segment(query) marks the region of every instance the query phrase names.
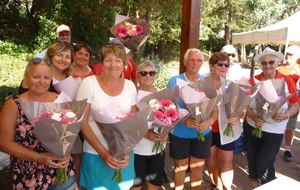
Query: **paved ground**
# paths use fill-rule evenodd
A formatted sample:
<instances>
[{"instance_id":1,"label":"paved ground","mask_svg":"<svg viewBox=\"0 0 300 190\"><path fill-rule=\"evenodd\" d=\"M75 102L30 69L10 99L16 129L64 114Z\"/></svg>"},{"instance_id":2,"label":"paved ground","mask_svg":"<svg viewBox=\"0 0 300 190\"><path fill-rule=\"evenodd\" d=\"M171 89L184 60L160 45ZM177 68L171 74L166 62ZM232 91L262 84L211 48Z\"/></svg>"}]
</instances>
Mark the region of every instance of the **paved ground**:
<instances>
[{"instance_id":1,"label":"paved ground","mask_svg":"<svg viewBox=\"0 0 300 190\"><path fill-rule=\"evenodd\" d=\"M300 118L298 118L298 126L295 132L295 136L293 145L292 149L293 157L293 161L289 163L285 162L283 158L284 147L283 144L277 157L275 165L276 171L276 176L278 177L282 175L287 176L296 180L300 182L300 125ZM247 176L247 160L244 152L234 155L234 162L233 160L234 168L234 173L233 190L250 190L251 186L250 181ZM172 174L173 160L167 156L166 159L166 170L168 177L172 182L165 184L165 189L169 189L173 186L172 181ZM206 174L204 180L209 184L209 179ZM185 184L185 189L189 189L188 184L188 180ZM207 169L204 173L207 174ZM300 190L300 185L299 188ZM210 188L205 188L208 189Z\"/></svg>"}]
</instances>

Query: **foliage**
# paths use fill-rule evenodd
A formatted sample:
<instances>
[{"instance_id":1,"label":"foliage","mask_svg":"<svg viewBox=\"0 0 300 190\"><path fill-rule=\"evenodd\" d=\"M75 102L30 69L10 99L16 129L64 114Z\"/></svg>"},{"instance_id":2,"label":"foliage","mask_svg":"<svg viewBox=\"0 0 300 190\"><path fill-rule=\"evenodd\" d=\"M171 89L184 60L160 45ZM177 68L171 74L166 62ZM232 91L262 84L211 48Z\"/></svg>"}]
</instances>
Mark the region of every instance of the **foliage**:
<instances>
[{"instance_id":1,"label":"foliage","mask_svg":"<svg viewBox=\"0 0 300 190\"><path fill-rule=\"evenodd\" d=\"M2 106L6 97L13 94L17 94L17 90L20 84L23 77L23 73L25 69L26 66L28 54L20 53L17 55L10 55L4 54L0 55L0 68L1 66L0 73L0 110Z\"/></svg>"}]
</instances>

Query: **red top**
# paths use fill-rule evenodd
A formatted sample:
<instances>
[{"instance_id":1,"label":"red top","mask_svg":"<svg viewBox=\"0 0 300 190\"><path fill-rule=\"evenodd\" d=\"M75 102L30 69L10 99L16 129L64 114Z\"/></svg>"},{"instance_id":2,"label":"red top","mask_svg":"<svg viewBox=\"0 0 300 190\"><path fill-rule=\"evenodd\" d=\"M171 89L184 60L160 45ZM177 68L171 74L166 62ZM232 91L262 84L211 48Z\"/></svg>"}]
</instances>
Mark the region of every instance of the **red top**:
<instances>
[{"instance_id":1,"label":"red top","mask_svg":"<svg viewBox=\"0 0 300 190\"><path fill-rule=\"evenodd\" d=\"M137 76L137 68L136 64L132 58L127 65L125 65L123 73L124 78L130 80L136 80ZM94 70L95 75L100 75L102 71L102 64L100 63L95 64L91 65L93 72Z\"/></svg>"}]
</instances>

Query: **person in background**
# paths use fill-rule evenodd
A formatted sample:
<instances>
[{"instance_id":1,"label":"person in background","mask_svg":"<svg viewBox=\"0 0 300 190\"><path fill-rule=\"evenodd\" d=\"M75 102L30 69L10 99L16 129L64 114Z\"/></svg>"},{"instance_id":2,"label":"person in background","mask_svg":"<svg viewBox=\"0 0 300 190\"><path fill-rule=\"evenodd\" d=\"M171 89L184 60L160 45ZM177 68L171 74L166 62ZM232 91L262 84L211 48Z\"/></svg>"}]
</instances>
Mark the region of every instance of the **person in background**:
<instances>
[{"instance_id":1,"label":"person in background","mask_svg":"<svg viewBox=\"0 0 300 190\"><path fill-rule=\"evenodd\" d=\"M291 78L282 74L276 70L283 57L281 53L275 51L268 47L255 57L255 61L261 64L262 72L261 74L255 76L255 80L264 81L270 79L284 79L285 83L285 92L293 94L287 103L285 103L279 112L271 118L264 121L256 114L256 98L251 102L247 110L243 127L247 146L247 156L249 172L249 176L251 180L252 187L255 188L260 184L264 184L275 179L275 170L274 165L277 154L280 148L288 121L289 118L295 116L299 110L298 101L298 97L296 93L296 86ZM252 132L256 128L261 128L263 137L259 138L253 135ZM254 84L254 78L249 81Z\"/></svg>"},{"instance_id":2,"label":"person in background","mask_svg":"<svg viewBox=\"0 0 300 190\"><path fill-rule=\"evenodd\" d=\"M57 41L64 42L72 43L71 42L71 31L69 27L69 26L62 24L63 25L59 25L56 30L56 35ZM47 50L46 48L45 50L44 50L36 55L35 57L40 58L45 58L45 57Z\"/></svg>"},{"instance_id":3,"label":"person in background","mask_svg":"<svg viewBox=\"0 0 300 190\"><path fill-rule=\"evenodd\" d=\"M84 119L81 131L85 139L83 147L83 152L80 173L80 185L88 190L97 189L124 189L128 190L133 184L135 175L134 168L134 159L133 154L127 155L124 160L119 160L113 157L110 152L107 144L110 143L105 140L93 118L90 114L91 110L97 111L101 114L114 118L121 113L137 112L136 102L137 104L137 92L133 82L120 77L122 74L126 60L126 55L124 46L117 44L109 44L102 47L100 52L101 56L101 61L103 65L101 75L94 75L85 78L82 82L77 93L77 100L88 99L88 104L85 112ZM119 183L112 180L115 170L121 168L122 168L123 181ZM112 104L117 104L120 109L116 109L108 111L107 107Z\"/></svg>"},{"instance_id":4,"label":"person in background","mask_svg":"<svg viewBox=\"0 0 300 190\"><path fill-rule=\"evenodd\" d=\"M170 156L174 159L173 177L175 185L175 190L184 189L184 184L186 172L189 167L190 169L190 185L191 189L199 189L203 181L203 168L205 163L205 159L209 158L210 154L211 138L211 126L215 121L217 119L218 111L216 108L213 112L212 116L208 119L200 123L193 119L189 118L178 124L174 130L169 134L170 147L169 148L170 152ZM185 72L177 76L172 77L169 81L167 85L168 89L177 86L177 78L188 82L193 83L200 79L199 70L203 63L203 55L199 49L193 48L189 48L186 52L184 56L184 64L186 68ZM205 141L202 142L198 140L197 135L197 131L201 131L205 137ZM181 98L178 103L180 108L186 108L184 103Z\"/></svg>"},{"instance_id":5,"label":"person in background","mask_svg":"<svg viewBox=\"0 0 300 190\"><path fill-rule=\"evenodd\" d=\"M229 59L230 67L228 70L227 74L227 78L230 80L237 80L241 78L242 76L241 71L242 69L239 63L238 62L238 55L236 49L233 45L228 44L224 46L223 46L221 50L221 53L223 53L227 55Z\"/></svg>"},{"instance_id":6,"label":"person in background","mask_svg":"<svg viewBox=\"0 0 300 190\"><path fill-rule=\"evenodd\" d=\"M132 51L124 46L126 53L126 62L122 76L125 79L133 81L136 86L137 86L137 67L135 62L133 58L133 54ZM91 66L96 76L97 75L101 75L102 69L102 63L92 64ZM115 44L124 45L117 39L114 38L110 39L110 44Z\"/></svg>"},{"instance_id":7,"label":"person in background","mask_svg":"<svg viewBox=\"0 0 300 190\"><path fill-rule=\"evenodd\" d=\"M221 189L226 190L231 189L232 184L233 180L233 167L232 163L233 159L233 152L235 141L227 144L222 145L221 143L219 126L223 125L218 118L212 125L212 142L210 151L211 155L209 159L207 159L207 163L209 168L209 172L213 183L214 188L218 188L218 179L220 175L223 188ZM215 87L218 91L218 93L222 93L225 89L225 85L222 81L226 80L227 73L230 66L230 58L224 53L217 52L213 53L209 60L209 64L211 72L210 75L213 81L214 81ZM238 120L245 115L242 112L239 117L233 117L228 119L228 122L232 124L232 126L241 121ZM221 113L220 114L221 110L225 111L225 109L219 109L219 118L226 116L226 113ZM224 107L223 101L218 105Z\"/></svg>"},{"instance_id":8,"label":"person in background","mask_svg":"<svg viewBox=\"0 0 300 190\"><path fill-rule=\"evenodd\" d=\"M47 150L35 136L32 132L34 128L22 110L19 100L22 99L39 102L52 102L56 99L57 95L56 93L48 91L52 77L50 66L42 60L38 58L34 58L27 65L24 76L24 82L27 84L28 90L18 96L13 96L8 98L5 103L0 114L0 150L5 152L11 155L11 188L16 190L23 189L41 189L58 190L75 189L77 186L74 176L74 164L70 156L62 158L58 158L50 154ZM54 185L55 181L55 168L68 168L68 172L69 178L67 183L59 185L59 184Z\"/></svg>"},{"instance_id":9,"label":"person in background","mask_svg":"<svg viewBox=\"0 0 300 190\"><path fill-rule=\"evenodd\" d=\"M157 153L153 152L153 147L155 143L161 140L160 135L152 130L154 129L149 129L144 138L135 146L134 151L134 166L136 175L133 188L130 190L142 190L142 186L146 183L147 190L159 190L163 184L164 168L164 160L165 156L159 152ZM138 67L138 100L142 99L146 95L156 92L158 90L154 86L156 76L156 72L155 65L150 61L146 60L141 63Z\"/></svg>"},{"instance_id":10,"label":"person in background","mask_svg":"<svg viewBox=\"0 0 300 190\"><path fill-rule=\"evenodd\" d=\"M296 84L298 84L300 73L300 65L296 63L298 62L297 61L300 57L300 47L295 45L288 47L286 53L285 59L285 63L281 65L278 67L278 71L283 74L291 77L295 83ZM284 160L288 162L292 161L292 156L291 149L293 141L294 131L296 129L297 125L297 120L298 114L293 117L290 117L288 122L287 125L284 138L285 138L285 145ZM298 88L299 90L299 85Z\"/></svg>"},{"instance_id":11,"label":"person in background","mask_svg":"<svg viewBox=\"0 0 300 190\"><path fill-rule=\"evenodd\" d=\"M74 57L75 63L71 68L71 76L76 79L76 78L80 78L82 79L88 76L90 76L94 74L92 70L89 66L90 60L92 54L92 50L90 46L88 44L79 42L74 46Z\"/></svg>"}]
</instances>

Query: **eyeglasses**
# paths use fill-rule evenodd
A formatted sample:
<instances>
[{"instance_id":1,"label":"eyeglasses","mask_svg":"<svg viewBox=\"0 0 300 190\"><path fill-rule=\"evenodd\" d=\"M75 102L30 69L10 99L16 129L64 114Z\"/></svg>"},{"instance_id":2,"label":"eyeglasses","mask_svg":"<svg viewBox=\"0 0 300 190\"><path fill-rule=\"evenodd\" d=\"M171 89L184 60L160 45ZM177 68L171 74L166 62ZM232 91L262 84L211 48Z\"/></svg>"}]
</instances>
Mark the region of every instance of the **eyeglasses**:
<instances>
[{"instance_id":1,"label":"eyeglasses","mask_svg":"<svg viewBox=\"0 0 300 190\"><path fill-rule=\"evenodd\" d=\"M229 63L225 63L219 62L216 64L220 67L226 66L224 67L229 68L230 64Z\"/></svg>"},{"instance_id":2,"label":"eyeglasses","mask_svg":"<svg viewBox=\"0 0 300 190\"><path fill-rule=\"evenodd\" d=\"M226 54L229 58L230 56L234 58L237 56L233 53L234 54Z\"/></svg>"},{"instance_id":3,"label":"eyeglasses","mask_svg":"<svg viewBox=\"0 0 300 190\"><path fill-rule=\"evenodd\" d=\"M156 71L148 71L150 72L144 71L140 71L139 74L144 77L148 75L149 73L149 77L150 76L152 77L156 75Z\"/></svg>"},{"instance_id":4,"label":"eyeglasses","mask_svg":"<svg viewBox=\"0 0 300 190\"><path fill-rule=\"evenodd\" d=\"M265 66L265 65L269 64L270 65L274 65L274 64L278 62L276 61L272 61L274 60L270 61L266 62L268 61L262 61L261 64Z\"/></svg>"}]
</instances>

